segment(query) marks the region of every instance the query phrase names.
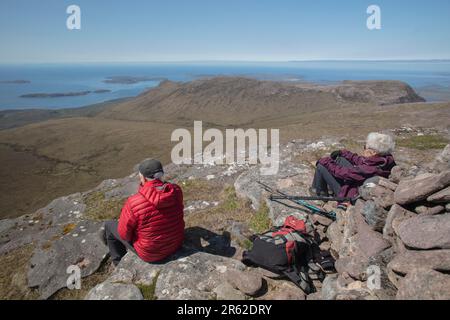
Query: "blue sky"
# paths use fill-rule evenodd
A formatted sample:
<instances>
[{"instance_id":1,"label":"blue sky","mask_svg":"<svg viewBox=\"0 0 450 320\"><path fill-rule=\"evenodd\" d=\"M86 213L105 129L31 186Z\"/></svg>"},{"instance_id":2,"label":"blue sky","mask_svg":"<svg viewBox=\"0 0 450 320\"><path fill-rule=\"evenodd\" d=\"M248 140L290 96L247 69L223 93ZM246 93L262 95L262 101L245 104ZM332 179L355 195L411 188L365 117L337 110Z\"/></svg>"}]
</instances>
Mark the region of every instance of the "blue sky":
<instances>
[{"instance_id":1,"label":"blue sky","mask_svg":"<svg viewBox=\"0 0 450 320\"><path fill-rule=\"evenodd\" d=\"M450 59L450 0L348 0L344 1L326 0L133 0L126 1L102 0L0 0L0 63L59 62L191 61L212 60L269 61L339 59ZM66 28L66 7L72 4L80 5L82 15L82 30L70 31ZM369 31L366 27L366 8L374 3L381 7L382 30Z\"/></svg>"}]
</instances>

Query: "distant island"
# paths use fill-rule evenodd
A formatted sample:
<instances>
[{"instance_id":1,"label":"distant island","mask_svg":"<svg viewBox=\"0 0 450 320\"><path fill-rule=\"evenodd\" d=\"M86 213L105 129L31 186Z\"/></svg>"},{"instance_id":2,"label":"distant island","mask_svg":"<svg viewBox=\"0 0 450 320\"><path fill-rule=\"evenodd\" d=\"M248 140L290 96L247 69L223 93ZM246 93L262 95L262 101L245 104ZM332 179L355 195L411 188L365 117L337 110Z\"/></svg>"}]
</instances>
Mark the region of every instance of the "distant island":
<instances>
[{"instance_id":1,"label":"distant island","mask_svg":"<svg viewBox=\"0 0 450 320\"><path fill-rule=\"evenodd\" d=\"M0 84L28 84L32 82L28 80L0 80Z\"/></svg>"},{"instance_id":2,"label":"distant island","mask_svg":"<svg viewBox=\"0 0 450 320\"><path fill-rule=\"evenodd\" d=\"M70 92L62 93L36 93L26 94L19 96L22 98L56 98L65 97L84 96L93 93L94 93L98 94L111 92L111 90L105 89L97 89L99 90L91 91Z\"/></svg>"},{"instance_id":3,"label":"distant island","mask_svg":"<svg viewBox=\"0 0 450 320\"><path fill-rule=\"evenodd\" d=\"M158 77L146 77L126 76L110 76L112 77L108 77L102 82L112 84L135 84L140 82L157 81L162 81L167 80L166 78Z\"/></svg>"}]
</instances>

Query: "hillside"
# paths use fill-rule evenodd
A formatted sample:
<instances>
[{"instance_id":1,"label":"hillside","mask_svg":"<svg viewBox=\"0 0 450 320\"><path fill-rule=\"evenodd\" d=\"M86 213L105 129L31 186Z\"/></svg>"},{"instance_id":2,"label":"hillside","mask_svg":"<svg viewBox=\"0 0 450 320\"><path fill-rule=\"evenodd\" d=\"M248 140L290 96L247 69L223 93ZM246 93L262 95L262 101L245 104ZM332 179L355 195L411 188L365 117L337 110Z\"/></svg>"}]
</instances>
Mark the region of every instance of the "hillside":
<instances>
[{"instance_id":1,"label":"hillside","mask_svg":"<svg viewBox=\"0 0 450 320\"><path fill-rule=\"evenodd\" d=\"M250 237L282 223L287 215L305 216L303 209L295 205L269 201L268 194L255 182L260 180L289 194L305 195L315 172L311 162L335 149L350 148L361 151L362 143L354 144L341 137L316 141L297 139L282 145L281 170L274 176L261 176L258 166L239 165L207 166L181 166L170 164L165 167L169 179L179 184L184 192L186 230L184 247L165 262L157 264L145 263L129 252L114 271L109 267L111 262L106 255L108 251L97 235L103 221L118 217L124 199L136 191L138 181L136 170L124 178L105 180L94 189L54 199L48 205L32 214L0 221L0 298L12 299L99 299L103 300L126 299L193 299L244 300L248 299L333 300L449 299L450 223L449 191L450 179L450 144L443 150L432 151L416 149L419 141L434 129L397 128L390 133L396 136L399 146L394 154L399 166L393 169L390 180L384 179L364 185L361 191L362 199L346 211L337 209L335 203L315 202L320 206L336 212L337 221L314 215L306 215L318 233L321 249L330 252L336 260L335 269L327 272L313 282L315 292L306 294L284 278L259 268L247 267L240 261L243 252L251 247ZM66 267L75 263L82 269L82 290L66 289ZM369 287L369 266L380 268L380 287ZM448 131L439 134L450 136Z\"/></svg>"},{"instance_id":2,"label":"hillside","mask_svg":"<svg viewBox=\"0 0 450 320\"><path fill-rule=\"evenodd\" d=\"M0 217L14 217L37 210L55 197L92 188L104 179L120 177L127 174L134 164L147 157L157 157L166 163L170 162L170 151L174 144L170 141L171 131L181 127L191 128L194 120L204 120L204 128L247 127L279 128L281 141L286 142L298 138L319 139L323 137L344 136L351 141L361 139L370 131L409 126L418 127L447 128L450 115L450 103L425 104L408 85L395 81L346 82L327 86L314 84L261 81L244 78L231 78L221 77L184 83L164 82L158 87L143 93L136 98L82 108L58 110L29 110L0 112L0 155L0 198L1 202Z\"/></svg>"},{"instance_id":3,"label":"hillside","mask_svg":"<svg viewBox=\"0 0 450 320\"><path fill-rule=\"evenodd\" d=\"M166 81L156 88L142 94L132 101L119 104L101 112L98 116L123 120L175 122L188 123L200 119L216 126L246 126L258 124L262 121L275 120L279 117L285 121L294 121L300 118L304 113L319 112L325 110L332 110L336 113L340 107L353 103L370 103L376 105L382 105L400 103L425 102L408 85L395 81L364 81L360 82L348 81L338 85L326 86L308 84L265 81L261 81L245 78L225 77L193 81L188 83L177 83Z\"/></svg>"}]
</instances>

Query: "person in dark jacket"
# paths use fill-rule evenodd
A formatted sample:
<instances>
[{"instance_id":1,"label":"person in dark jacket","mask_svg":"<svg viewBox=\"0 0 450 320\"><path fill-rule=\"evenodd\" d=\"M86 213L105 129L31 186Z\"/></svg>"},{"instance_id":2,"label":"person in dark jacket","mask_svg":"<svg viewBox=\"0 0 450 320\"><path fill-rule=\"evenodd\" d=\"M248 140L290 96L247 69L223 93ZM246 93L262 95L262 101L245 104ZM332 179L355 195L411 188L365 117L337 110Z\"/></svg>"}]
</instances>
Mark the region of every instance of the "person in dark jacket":
<instances>
[{"instance_id":1,"label":"person in dark jacket","mask_svg":"<svg viewBox=\"0 0 450 320\"><path fill-rule=\"evenodd\" d=\"M395 147L395 143L392 137L388 135L374 132L369 134L366 141L364 151L361 156L346 150L339 150L332 152L330 156L322 158L317 162L315 175L312 186L311 191L314 195L325 196L332 194L339 197L354 198L358 195L358 187L364 183L364 181L372 177L377 176L388 178L392 168L396 165L392 153ZM349 204L343 203L340 207L345 207Z\"/></svg>"},{"instance_id":2,"label":"person in dark jacket","mask_svg":"<svg viewBox=\"0 0 450 320\"><path fill-rule=\"evenodd\" d=\"M184 238L183 192L178 185L161 181L164 172L160 161L149 159L140 164L139 169L140 186L137 193L128 198L122 209L119 221L112 220L105 223L102 239L108 246L113 264L117 265L128 250L135 252L141 259L147 262L156 262L164 259L176 252L182 245Z\"/></svg>"}]
</instances>

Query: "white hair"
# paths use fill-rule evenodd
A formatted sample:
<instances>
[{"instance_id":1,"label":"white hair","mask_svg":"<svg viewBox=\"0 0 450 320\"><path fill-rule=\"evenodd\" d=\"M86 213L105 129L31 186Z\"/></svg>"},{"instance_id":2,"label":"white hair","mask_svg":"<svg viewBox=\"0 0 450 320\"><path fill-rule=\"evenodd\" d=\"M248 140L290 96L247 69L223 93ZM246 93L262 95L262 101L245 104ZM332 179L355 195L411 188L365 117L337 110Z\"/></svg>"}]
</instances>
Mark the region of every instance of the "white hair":
<instances>
[{"instance_id":1,"label":"white hair","mask_svg":"<svg viewBox=\"0 0 450 320\"><path fill-rule=\"evenodd\" d=\"M379 154L383 155L392 153L395 148L395 142L392 136L385 134L375 132L371 132L367 137L366 143L366 147L367 149L371 149L375 151Z\"/></svg>"}]
</instances>

